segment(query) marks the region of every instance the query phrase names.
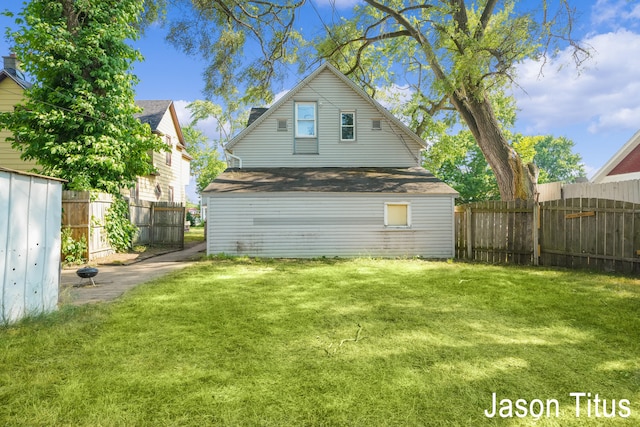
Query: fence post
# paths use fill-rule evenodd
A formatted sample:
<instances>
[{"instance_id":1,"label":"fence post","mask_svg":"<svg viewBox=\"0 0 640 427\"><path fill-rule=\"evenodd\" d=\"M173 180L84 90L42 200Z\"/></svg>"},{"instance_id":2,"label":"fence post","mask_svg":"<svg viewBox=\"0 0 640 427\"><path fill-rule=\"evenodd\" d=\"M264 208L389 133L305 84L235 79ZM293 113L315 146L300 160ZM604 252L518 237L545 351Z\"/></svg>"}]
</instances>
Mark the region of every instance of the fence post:
<instances>
[{"instance_id":1,"label":"fence post","mask_svg":"<svg viewBox=\"0 0 640 427\"><path fill-rule=\"evenodd\" d=\"M538 202L533 202L532 229L532 234L533 256L533 265L538 267L539 263L539 255L540 250L539 241L540 214L540 206Z\"/></svg>"},{"instance_id":2,"label":"fence post","mask_svg":"<svg viewBox=\"0 0 640 427\"><path fill-rule=\"evenodd\" d=\"M467 253L467 259L473 260L472 256L473 254L472 246L473 242L472 233L472 210L469 205L465 210L465 217L466 235L467 239L466 243Z\"/></svg>"},{"instance_id":3,"label":"fence post","mask_svg":"<svg viewBox=\"0 0 640 427\"><path fill-rule=\"evenodd\" d=\"M155 242L154 243L155 222L155 203L151 203L150 210L150 220L149 229L150 237L149 235L150 246L153 247Z\"/></svg>"}]
</instances>

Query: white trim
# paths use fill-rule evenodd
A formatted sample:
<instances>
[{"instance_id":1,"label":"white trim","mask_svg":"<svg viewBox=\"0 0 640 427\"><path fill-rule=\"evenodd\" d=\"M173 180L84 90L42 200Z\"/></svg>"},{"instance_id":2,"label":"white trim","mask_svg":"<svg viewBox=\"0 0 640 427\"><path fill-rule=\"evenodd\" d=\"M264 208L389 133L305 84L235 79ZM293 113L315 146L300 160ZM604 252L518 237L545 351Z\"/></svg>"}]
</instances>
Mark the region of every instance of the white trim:
<instances>
[{"instance_id":1,"label":"white trim","mask_svg":"<svg viewBox=\"0 0 640 427\"><path fill-rule=\"evenodd\" d=\"M407 229L411 228L412 223L412 219L411 202L405 201L394 201L390 202L384 202L384 224L385 228L392 229ZM388 225L388 207L391 205L395 206L398 205L402 205L406 206L407 210L407 225Z\"/></svg>"},{"instance_id":2,"label":"white trim","mask_svg":"<svg viewBox=\"0 0 640 427\"><path fill-rule=\"evenodd\" d=\"M317 138L318 120L318 107L317 102L313 101L294 101L294 118L295 138ZM298 106L312 106L314 111L313 112L313 135L301 135L299 132L299 121L311 122L311 119L300 119L298 116Z\"/></svg>"},{"instance_id":3,"label":"white trim","mask_svg":"<svg viewBox=\"0 0 640 427\"><path fill-rule=\"evenodd\" d=\"M591 182L596 183L611 182L607 178L608 174L622 161L640 144L640 131L638 131L609 159L604 166L595 173L591 179Z\"/></svg>"},{"instance_id":4,"label":"white trim","mask_svg":"<svg viewBox=\"0 0 640 427\"><path fill-rule=\"evenodd\" d=\"M341 142L357 142L357 133L356 129L357 117L355 110L340 110L339 115L339 134ZM351 114L353 117L353 124L350 126L347 125L346 127L353 127L353 138L349 139L343 139L343 126L342 119L343 114Z\"/></svg>"},{"instance_id":5,"label":"white trim","mask_svg":"<svg viewBox=\"0 0 640 427\"><path fill-rule=\"evenodd\" d=\"M640 180L640 172L631 172L629 173L620 174L612 175L608 175L600 179L600 184L616 182L620 182L634 180Z\"/></svg>"}]
</instances>

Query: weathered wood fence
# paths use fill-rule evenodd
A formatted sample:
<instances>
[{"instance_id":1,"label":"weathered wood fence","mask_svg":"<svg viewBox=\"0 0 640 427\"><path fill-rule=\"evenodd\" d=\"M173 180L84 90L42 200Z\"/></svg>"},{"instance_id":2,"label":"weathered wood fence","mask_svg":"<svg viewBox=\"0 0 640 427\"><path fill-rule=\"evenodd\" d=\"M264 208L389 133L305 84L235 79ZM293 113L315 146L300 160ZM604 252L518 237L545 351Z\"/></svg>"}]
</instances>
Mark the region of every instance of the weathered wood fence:
<instances>
[{"instance_id":1,"label":"weathered wood fence","mask_svg":"<svg viewBox=\"0 0 640 427\"><path fill-rule=\"evenodd\" d=\"M603 183L598 184L589 182L577 183L565 183L557 182L542 184L538 184L537 189L539 193L538 201L543 202L561 199L588 198L589 199L608 199L624 201L634 203L640 203L640 180L628 180L624 181Z\"/></svg>"},{"instance_id":2,"label":"weathered wood fence","mask_svg":"<svg viewBox=\"0 0 640 427\"><path fill-rule=\"evenodd\" d=\"M133 244L155 246L159 245L164 246L178 246L183 247L184 243L184 234L186 214L186 208L179 203L161 202L136 201L135 204L130 204L131 219L138 229L138 233Z\"/></svg>"},{"instance_id":3,"label":"weathered wood fence","mask_svg":"<svg viewBox=\"0 0 640 427\"><path fill-rule=\"evenodd\" d=\"M104 226L107 213L113 200L111 195L99 193L68 191L63 191L62 198L62 225L70 228L73 239L80 240L84 235L87 241L87 259L92 260L112 254L114 250L110 246ZM129 200L129 208L131 221L139 228L132 245L184 247L184 224L186 216L186 208L179 203L138 201Z\"/></svg>"},{"instance_id":4,"label":"weathered wood fence","mask_svg":"<svg viewBox=\"0 0 640 427\"><path fill-rule=\"evenodd\" d=\"M455 207L456 234L456 257L463 259L495 263L508 263L524 265L541 265L591 269L629 273L640 273L640 204L602 199L566 199L540 203L528 202L483 202Z\"/></svg>"}]
</instances>

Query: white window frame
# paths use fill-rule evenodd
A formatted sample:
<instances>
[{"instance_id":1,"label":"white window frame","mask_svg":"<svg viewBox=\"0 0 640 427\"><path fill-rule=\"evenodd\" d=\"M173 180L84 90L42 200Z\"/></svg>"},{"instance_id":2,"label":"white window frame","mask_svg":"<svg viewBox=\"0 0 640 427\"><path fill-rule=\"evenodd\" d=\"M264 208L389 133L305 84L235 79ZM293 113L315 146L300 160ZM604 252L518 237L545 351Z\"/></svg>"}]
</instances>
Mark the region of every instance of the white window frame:
<instances>
[{"instance_id":1,"label":"white window frame","mask_svg":"<svg viewBox=\"0 0 640 427\"><path fill-rule=\"evenodd\" d=\"M399 229L406 229L411 228L412 224L412 216L411 203L407 201L400 201L396 202L385 202L384 207L384 225L386 228ZM388 210L389 206L395 206L398 205L402 205L406 206L407 214L407 225L390 225L389 222Z\"/></svg>"},{"instance_id":2,"label":"white window frame","mask_svg":"<svg viewBox=\"0 0 640 427\"><path fill-rule=\"evenodd\" d=\"M294 102L295 124L295 138L317 138L317 126L318 110L316 102L308 102ZM298 106L312 106L314 110L314 115L313 119L300 119L298 116ZM308 122L313 120L313 135L301 135L299 132L299 122L302 121Z\"/></svg>"},{"instance_id":3,"label":"white window frame","mask_svg":"<svg viewBox=\"0 0 640 427\"><path fill-rule=\"evenodd\" d=\"M356 111L352 110L347 110L343 111L340 111L339 122L340 142L354 142L357 140L356 129ZM351 114L353 117L353 123L351 126L347 126L343 125L342 119L344 114ZM353 138L349 139L343 138L343 128L352 126L353 130Z\"/></svg>"}]
</instances>

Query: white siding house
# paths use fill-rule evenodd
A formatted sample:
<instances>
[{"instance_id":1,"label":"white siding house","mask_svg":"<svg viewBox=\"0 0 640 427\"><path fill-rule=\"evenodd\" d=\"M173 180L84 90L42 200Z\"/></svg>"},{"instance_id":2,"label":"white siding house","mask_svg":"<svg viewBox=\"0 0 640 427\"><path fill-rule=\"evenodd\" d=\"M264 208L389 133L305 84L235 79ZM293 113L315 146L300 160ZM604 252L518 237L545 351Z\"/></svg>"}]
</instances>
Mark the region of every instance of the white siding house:
<instances>
[{"instance_id":1,"label":"white siding house","mask_svg":"<svg viewBox=\"0 0 640 427\"><path fill-rule=\"evenodd\" d=\"M253 111L249 125L226 146L230 167L205 189L203 196L208 206L207 253L275 257L360 256L421 256L433 258L448 258L454 255L453 209L457 192L420 167L421 152L425 147L424 142L360 88L329 64L323 64L270 108Z\"/></svg>"}]
</instances>

